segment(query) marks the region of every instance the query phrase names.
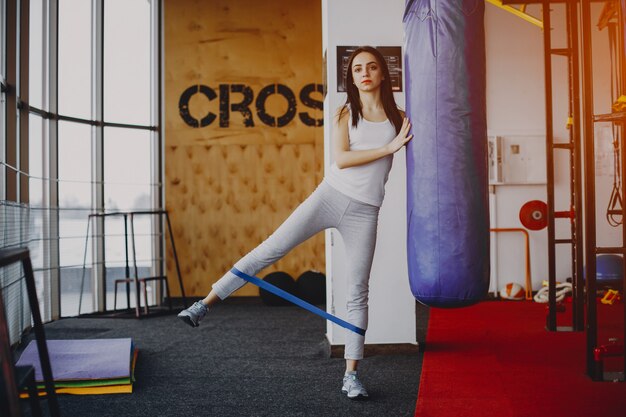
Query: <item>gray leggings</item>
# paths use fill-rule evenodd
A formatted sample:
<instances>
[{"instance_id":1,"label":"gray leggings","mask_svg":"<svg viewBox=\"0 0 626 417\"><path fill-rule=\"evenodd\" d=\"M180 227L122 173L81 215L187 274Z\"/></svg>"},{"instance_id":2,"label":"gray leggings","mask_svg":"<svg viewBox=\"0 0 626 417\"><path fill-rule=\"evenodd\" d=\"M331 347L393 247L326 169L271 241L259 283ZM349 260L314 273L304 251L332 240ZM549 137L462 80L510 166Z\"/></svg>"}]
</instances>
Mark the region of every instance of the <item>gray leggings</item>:
<instances>
[{"instance_id":1,"label":"gray leggings","mask_svg":"<svg viewBox=\"0 0 626 417\"><path fill-rule=\"evenodd\" d=\"M295 247L317 233L328 228L336 228L342 235L346 249L348 278L347 322L366 330L368 322L368 295L370 271L375 247L379 208L348 197L323 181L317 188L287 219L273 234L234 265L239 270L249 275L255 275L261 270L279 260ZM222 301L247 282L228 271L220 280L213 284L213 288ZM364 337L348 330L346 336L345 359L359 360L363 358L364 344Z\"/></svg>"}]
</instances>

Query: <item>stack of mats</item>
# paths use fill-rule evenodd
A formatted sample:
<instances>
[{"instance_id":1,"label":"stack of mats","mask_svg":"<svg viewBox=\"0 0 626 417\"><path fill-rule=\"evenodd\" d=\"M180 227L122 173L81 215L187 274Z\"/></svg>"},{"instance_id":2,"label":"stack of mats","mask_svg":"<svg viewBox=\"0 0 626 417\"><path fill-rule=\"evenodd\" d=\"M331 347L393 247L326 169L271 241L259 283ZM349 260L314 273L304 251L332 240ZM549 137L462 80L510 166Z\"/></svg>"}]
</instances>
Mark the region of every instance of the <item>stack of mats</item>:
<instances>
[{"instance_id":1,"label":"stack of mats","mask_svg":"<svg viewBox=\"0 0 626 417\"><path fill-rule=\"evenodd\" d=\"M60 340L48 340L47 343L56 393L61 394L105 394L132 393L132 385L134 381L134 372L138 351L130 338L114 339ZM36 341L31 341L22 354L16 366L32 365L35 369L35 378L38 385L40 395L45 395L45 390ZM27 393L23 393L21 397L28 397Z\"/></svg>"}]
</instances>

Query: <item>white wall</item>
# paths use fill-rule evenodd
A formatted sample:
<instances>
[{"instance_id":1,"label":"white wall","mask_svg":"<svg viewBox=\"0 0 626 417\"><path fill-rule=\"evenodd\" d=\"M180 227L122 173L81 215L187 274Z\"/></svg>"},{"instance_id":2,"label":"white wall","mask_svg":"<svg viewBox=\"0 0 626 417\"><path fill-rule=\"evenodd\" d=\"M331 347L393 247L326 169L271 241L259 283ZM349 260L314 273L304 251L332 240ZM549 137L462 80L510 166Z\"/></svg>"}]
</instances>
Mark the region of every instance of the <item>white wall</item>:
<instances>
[{"instance_id":1,"label":"white wall","mask_svg":"<svg viewBox=\"0 0 626 417\"><path fill-rule=\"evenodd\" d=\"M490 4L486 4L485 19L487 62L487 115L489 135L514 136L545 135L545 109L543 61L543 35L541 29ZM373 269L371 291L371 319L367 343L389 343L393 340L414 342L414 310L407 279L405 232L405 164L404 153L396 155L388 186L386 201L381 211L380 235ZM328 93L324 101L326 146L331 132L330 114L345 100L345 96L336 92L336 62L335 49L337 45L403 45L403 0L384 2L373 0L323 0L323 47L327 54ZM613 181L613 167L605 162L611 158L607 124L596 124L597 151L596 163L599 167L596 183L598 246L620 245L621 241L620 229L610 227L604 216ZM542 184L529 185L504 185L493 187L491 227L520 227L519 210L525 202L536 199L546 201L546 187ZM492 252L492 277L497 277L500 286L508 282L525 283L525 272L522 234L498 234ZM594 83L595 113L609 113L611 104L607 31L598 32L595 26L602 4L592 4ZM345 284L342 246L338 232L328 232L326 245L329 311L345 317ZM567 70L565 57L553 57L553 81L555 141L567 142ZM547 231L530 231L531 269L534 290L539 290L542 281L548 278ZM559 151L555 156L556 210L567 210L569 205L569 159L566 151ZM564 5L552 4L552 33L555 47L565 47ZM569 246L563 245L557 248L557 281L571 276L571 254ZM343 344L343 332L329 324L328 335L332 344ZM557 220L557 238L569 237L569 224L567 220ZM528 12L540 17L540 5L529 5ZM325 151L325 167L330 166L331 158L327 145ZM404 94L396 94L396 101L404 105ZM397 332L403 336L398 338L390 332Z\"/></svg>"},{"instance_id":2,"label":"white wall","mask_svg":"<svg viewBox=\"0 0 626 417\"><path fill-rule=\"evenodd\" d=\"M543 34L541 29L490 4L486 4L485 25L486 25L488 130L490 135L545 135L545 112L543 50ZM496 186L491 227L522 227L519 218L519 209L524 202L535 199L546 201L546 185L514 185L510 186ZM492 278L495 274L501 287L506 282L525 283L522 235L508 234L498 234L492 258ZM602 4L592 4L593 11L592 24L594 31L593 44L595 113L606 113L610 111L608 40L607 31L598 32L595 27ZM553 81L555 142L568 142L568 132L565 127L567 118L567 67L565 57L554 57L552 61L553 67ZM610 227L605 218L605 211L612 185L612 167L605 164L597 177L597 227L598 245L620 245L620 230ZM548 279L547 234L545 230L530 232L531 257L533 288L539 290L542 280ZM569 210L569 161L567 151L561 150L555 154L555 206L557 210ZM551 4L554 47L565 47L565 9L563 5ZM561 281L571 276L571 246L557 246L556 280ZM569 238L569 221L557 218L556 228L557 238ZM541 6L532 4L527 10L535 16L540 16ZM596 143L603 150L607 150L607 139ZM596 163L609 155L605 152L596 156ZM596 131L602 130L602 126L598 125Z\"/></svg>"},{"instance_id":3,"label":"white wall","mask_svg":"<svg viewBox=\"0 0 626 417\"><path fill-rule=\"evenodd\" d=\"M367 344L416 343L415 301L409 289L406 255L406 170L404 150L395 154L392 170L386 188L386 196L380 213L377 243L370 283L370 317L366 340ZM329 143L332 131L332 113L345 102L345 93L337 93L336 64L336 46L364 45L381 46L402 46L404 38L402 20L404 9L404 0L385 1L373 0L322 0L322 13L323 49L326 53L327 95L324 102L325 169L329 168L332 162ZM326 262L328 311L341 317L346 317L345 301L347 284L343 243L340 235L335 229L326 233ZM344 330L328 322L327 335L332 345L344 344ZM403 93L395 93L396 102L403 108L405 102Z\"/></svg>"}]
</instances>

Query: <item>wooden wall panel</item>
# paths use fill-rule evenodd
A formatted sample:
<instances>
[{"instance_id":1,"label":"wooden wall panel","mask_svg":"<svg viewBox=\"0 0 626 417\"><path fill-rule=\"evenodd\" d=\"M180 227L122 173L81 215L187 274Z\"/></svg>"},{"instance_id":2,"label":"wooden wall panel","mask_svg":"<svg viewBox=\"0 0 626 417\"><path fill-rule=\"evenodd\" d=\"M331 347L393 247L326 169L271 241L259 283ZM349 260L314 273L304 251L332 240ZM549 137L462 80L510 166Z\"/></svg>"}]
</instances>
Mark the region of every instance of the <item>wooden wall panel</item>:
<instances>
[{"instance_id":1,"label":"wooden wall panel","mask_svg":"<svg viewBox=\"0 0 626 417\"><path fill-rule=\"evenodd\" d=\"M299 97L301 89L308 84L322 85L321 18L321 2L282 0L260 1L244 0L231 1L165 0L165 186L166 206L170 213L187 295L204 296L212 284L240 258L274 231L296 206L310 194L322 178L323 154L323 127L306 125L297 114L304 111L313 119L322 120L322 111L305 105ZM295 94L296 116L283 127L267 126L260 118L256 101L262 88L281 83ZM322 232L299 247L273 266L261 272L260 277L274 270L286 271L295 277L309 268L324 271L324 239ZM249 108L254 126L246 127L244 115L237 111L229 111L228 126L220 126L220 85L227 89L235 83L250 86L254 96ZM210 112L217 116L212 123L203 127L192 127L180 116L179 102L184 90L199 85L207 86L219 96L212 100L201 94L194 94L188 101L188 112L194 119L201 119ZM288 108L287 99L275 94L266 99L263 109L268 115L281 116ZM173 296L179 295L171 248L167 246L167 271ZM247 285L236 295L258 295L258 289ZM229 92L231 103L241 102L244 94ZM321 93L315 92L309 96L320 103L323 99Z\"/></svg>"}]
</instances>

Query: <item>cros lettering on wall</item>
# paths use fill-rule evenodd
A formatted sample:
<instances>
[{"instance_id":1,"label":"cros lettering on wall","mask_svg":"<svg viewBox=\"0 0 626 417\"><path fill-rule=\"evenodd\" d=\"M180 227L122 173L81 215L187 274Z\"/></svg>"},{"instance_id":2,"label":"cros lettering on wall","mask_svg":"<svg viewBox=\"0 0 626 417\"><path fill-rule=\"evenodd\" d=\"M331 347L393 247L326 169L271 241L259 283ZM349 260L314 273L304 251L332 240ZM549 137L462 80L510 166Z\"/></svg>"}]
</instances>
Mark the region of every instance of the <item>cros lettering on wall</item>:
<instances>
[{"instance_id":1,"label":"cros lettering on wall","mask_svg":"<svg viewBox=\"0 0 626 417\"><path fill-rule=\"evenodd\" d=\"M239 112L243 117L243 123L245 127L255 127L255 122L251 108L255 110L256 118L267 126L276 127L284 127L297 116L301 122L308 126L318 127L323 125L323 118L313 118L309 112L303 111L298 112L296 97L292 89L283 84L271 84L261 88L254 101L254 92L250 86L243 84L220 84L217 90L205 85L194 85L186 89L180 96L179 105L180 116L187 125L196 128L206 127L212 124L218 117L212 110L200 118L195 117L190 110L190 99L197 94L201 94L211 102L219 98L219 127L227 129L230 125L230 112ZM313 97L313 93L323 94L323 84L309 83L300 90L298 97L301 105L312 109L323 110L323 102ZM266 107L267 99L273 95L281 96L286 102L287 108L284 114L277 115L270 114Z\"/></svg>"},{"instance_id":2,"label":"cros lettering on wall","mask_svg":"<svg viewBox=\"0 0 626 417\"><path fill-rule=\"evenodd\" d=\"M240 258L266 239L315 188L323 178L324 144L322 20L321 1L272 0L268 2L255 0L164 0L164 164L165 176L163 185L165 205L169 212L186 293L190 297L205 296L215 282ZM287 272L295 278L307 270L325 271L324 233L320 233L296 248L275 264L258 273L261 278L274 271ZM166 254L167 273L173 297L177 296L176 268L173 262L173 248L168 246ZM258 288L244 286L235 296L259 296Z\"/></svg>"}]
</instances>

